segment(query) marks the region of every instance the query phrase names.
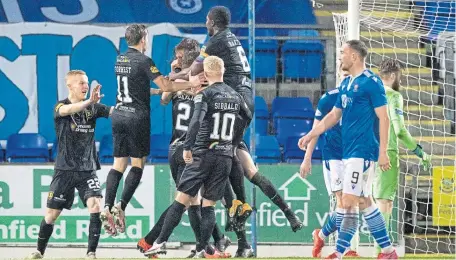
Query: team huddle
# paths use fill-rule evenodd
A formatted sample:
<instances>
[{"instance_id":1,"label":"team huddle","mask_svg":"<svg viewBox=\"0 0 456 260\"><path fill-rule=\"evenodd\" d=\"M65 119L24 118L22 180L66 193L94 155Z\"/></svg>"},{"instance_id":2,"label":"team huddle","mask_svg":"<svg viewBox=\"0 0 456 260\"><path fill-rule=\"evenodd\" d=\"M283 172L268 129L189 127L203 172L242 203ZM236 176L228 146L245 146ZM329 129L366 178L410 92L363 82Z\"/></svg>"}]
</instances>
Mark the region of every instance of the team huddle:
<instances>
[{"instance_id":1,"label":"team huddle","mask_svg":"<svg viewBox=\"0 0 456 260\"><path fill-rule=\"evenodd\" d=\"M175 58L171 65L171 73L166 77L162 75L151 58L145 55L148 38L146 27L138 24L130 25L126 30L125 36L129 49L117 57L115 68L117 80L117 95L115 108L98 103L102 97L100 84L91 90L89 99L85 99L89 88L87 75L81 70L70 71L65 78L70 95L55 106L54 118L59 148L45 216L41 223L36 251L31 254L32 259L43 258L55 222L62 210L72 208L75 188L89 210L90 216L87 257L94 259L102 227L112 237L125 232L126 220L125 210L141 180L146 159L150 152L150 95L161 95L161 104L166 105L172 102L173 129L168 156L172 176L177 189L175 200L162 214L148 234L137 243L138 251L151 258L166 253L166 243L187 210L197 245L188 257L197 258L231 258L225 249L232 243L216 223L214 207L218 200L225 206L227 217L226 232L236 232L238 248L234 257L251 258L255 254L247 241L245 224L253 210L246 200L244 177L260 188L263 193L282 210L289 222L293 232L300 230L303 225L270 181L259 172L242 138L253 117L254 109L249 63L239 40L229 29L230 13L226 7L216 6L208 12L206 24L210 38L202 48L196 40L184 39L175 47ZM387 232L387 225L397 186L397 139L406 140L407 146L428 164L427 156L404 129L401 99L396 94L398 89L386 90L382 84L391 78L397 83L401 68L391 61L384 63L380 78L365 68L366 47L361 41L350 41L345 44L341 58L342 69L349 74L336 90L326 93L319 102L312 131L301 139L298 145L307 152L301 167L301 176L305 177L309 171L312 153L319 135L324 134L327 144L323 151L325 180L329 191L337 196L337 207L323 228L315 231L313 257L320 257L325 238L335 231L339 232L336 252L327 259L340 259L346 252L352 238L358 227L358 216L360 208L381 250L381 259L397 259ZM112 126L114 163L108 174L103 209L101 189L96 173L100 168L96 151L93 131L98 117L112 117ZM370 196L377 159L384 180L376 180L375 198L382 203L381 213ZM118 186L130 161L132 166L125 179L124 189L119 203L115 204ZM387 110L387 96L394 96L399 107ZM388 132L391 137L394 130L396 141L388 144ZM154 82L160 89L150 88L150 81Z\"/></svg>"}]
</instances>

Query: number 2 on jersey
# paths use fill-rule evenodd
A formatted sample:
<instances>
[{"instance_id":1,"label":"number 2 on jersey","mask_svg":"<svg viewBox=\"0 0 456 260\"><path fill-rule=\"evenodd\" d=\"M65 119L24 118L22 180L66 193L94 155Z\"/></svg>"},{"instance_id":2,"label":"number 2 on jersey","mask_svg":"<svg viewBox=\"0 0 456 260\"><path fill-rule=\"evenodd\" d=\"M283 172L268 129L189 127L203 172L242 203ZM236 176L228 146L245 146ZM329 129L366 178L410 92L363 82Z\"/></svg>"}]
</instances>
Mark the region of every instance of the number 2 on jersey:
<instances>
[{"instance_id":1,"label":"number 2 on jersey","mask_svg":"<svg viewBox=\"0 0 456 260\"><path fill-rule=\"evenodd\" d=\"M131 103L132 101L132 99L129 94L128 83L128 78L127 76L123 76L117 75L117 91L118 93L117 98L120 102L127 103Z\"/></svg>"},{"instance_id":2,"label":"number 2 on jersey","mask_svg":"<svg viewBox=\"0 0 456 260\"><path fill-rule=\"evenodd\" d=\"M245 53L243 48L241 47L243 46L238 46L237 49L240 59L241 62L244 70L244 72L249 72L251 71L248 60Z\"/></svg>"},{"instance_id":3,"label":"number 2 on jersey","mask_svg":"<svg viewBox=\"0 0 456 260\"><path fill-rule=\"evenodd\" d=\"M182 131L186 131L188 130L188 126L182 124L182 121L187 121L190 117L190 112L191 108L189 104L185 103L179 103L178 106L178 112L183 111L183 113L179 113L176 118L176 124L175 129L178 130Z\"/></svg>"},{"instance_id":4,"label":"number 2 on jersey","mask_svg":"<svg viewBox=\"0 0 456 260\"><path fill-rule=\"evenodd\" d=\"M219 134L220 128L220 113L216 113L211 116L214 118L214 122L213 131L210 136L211 139L220 139L224 141L232 141L233 137L234 124L235 120L235 114L229 113L227 113L223 114L221 130L221 135ZM229 131L227 134L228 127ZM230 123L229 127L228 126Z\"/></svg>"}]
</instances>

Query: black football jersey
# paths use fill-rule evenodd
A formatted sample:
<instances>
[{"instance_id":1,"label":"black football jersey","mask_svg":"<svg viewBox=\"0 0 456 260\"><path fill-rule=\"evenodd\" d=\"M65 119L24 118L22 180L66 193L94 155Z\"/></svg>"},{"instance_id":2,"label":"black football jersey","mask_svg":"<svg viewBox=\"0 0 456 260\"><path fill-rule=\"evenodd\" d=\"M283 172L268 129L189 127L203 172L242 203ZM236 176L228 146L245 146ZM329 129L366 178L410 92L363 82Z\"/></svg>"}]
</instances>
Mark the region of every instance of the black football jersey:
<instances>
[{"instance_id":1,"label":"black football jersey","mask_svg":"<svg viewBox=\"0 0 456 260\"><path fill-rule=\"evenodd\" d=\"M188 129L193 113L194 107L193 100L193 96L185 94L179 94L175 93L172 99L172 107L173 125L172 136L170 144L174 144L176 143L185 141L186 136Z\"/></svg>"},{"instance_id":2,"label":"black football jersey","mask_svg":"<svg viewBox=\"0 0 456 260\"><path fill-rule=\"evenodd\" d=\"M225 68L224 78L224 82L233 88L240 84L239 80L240 76L245 76L250 77L250 66L246 55L244 50L236 36L228 28L224 30L219 32L210 38L209 40L201 50L201 54L205 57L210 56L217 56L223 60Z\"/></svg>"},{"instance_id":3,"label":"black football jersey","mask_svg":"<svg viewBox=\"0 0 456 260\"><path fill-rule=\"evenodd\" d=\"M150 81L161 75L152 59L137 50L133 48L128 48L127 52L118 56L115 65L115 71L117 79L117 94L116 103L122 103L123 110L134 112L137 110L150 112Z\"/></svg>"},{"instance_id":4,"label":"black football jersey","mask_svg":"<svg viewBox=\"0 0 456 260\"><path fill-rule=\"evenodd\" d=\"M214 83L213 85L204 90L194 98L195 109L187 136L184 145L184 149L192 148L194 154L201 154L210 149L221 155L233 156L232 144L234 133L234 127L236 119L243 103L240 95L225 83ZM199 121L199 129L193 129L193 121Z\"/></svg>"},{"instance_id":5,"label":"black football jersey","mask_svg":"<svg viewBox=\"0 0 456 260\"><path fill-rule=\"evenodd\" d=\"M57 103L54 110L54 117L55 129L57 137L58 149L55 164L55 169L59 170L76 171L93 171L101 168L100 167L96 150L94 134L96 125L96 119L100 117L109 117L110 107L97 103L89 106L81 112L65 116L60 116L58 111L61 106L71 104L68 98Z\"/></svg>"}]
</instances>

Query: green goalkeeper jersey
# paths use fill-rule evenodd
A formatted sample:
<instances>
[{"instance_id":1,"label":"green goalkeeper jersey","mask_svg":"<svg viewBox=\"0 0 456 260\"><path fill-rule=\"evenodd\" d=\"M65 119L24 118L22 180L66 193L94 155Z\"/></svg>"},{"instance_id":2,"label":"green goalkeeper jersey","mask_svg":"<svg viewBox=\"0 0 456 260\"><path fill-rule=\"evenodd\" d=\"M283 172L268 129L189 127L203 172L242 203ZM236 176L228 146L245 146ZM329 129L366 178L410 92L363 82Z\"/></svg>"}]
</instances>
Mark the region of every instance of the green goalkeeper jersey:
<instances>
[{"instance_id":1,"label":"green goalkeeper jersey","mask_svg":"<svg viewBox=\"0 0 456 260\"><path fill-rule=\"evenodd\" d=\"M388 113L390 121L389 140L387 149L390 151L399 151L398 139L400 139L405 146L410 150L414 150L418 145L408 131L404 123L403 108L403 98L400 92L396 91L389 87L385 86L386 93L388 106Z\"/></svg>"}]
</instances>

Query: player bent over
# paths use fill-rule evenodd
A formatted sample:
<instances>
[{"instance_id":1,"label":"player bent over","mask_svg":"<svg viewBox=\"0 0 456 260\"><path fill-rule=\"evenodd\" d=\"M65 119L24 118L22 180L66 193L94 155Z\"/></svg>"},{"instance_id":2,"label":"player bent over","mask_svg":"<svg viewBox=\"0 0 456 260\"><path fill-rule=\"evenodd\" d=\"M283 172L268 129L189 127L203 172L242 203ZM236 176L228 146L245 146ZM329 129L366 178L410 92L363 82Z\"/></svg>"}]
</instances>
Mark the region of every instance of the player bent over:
<instances>
[{"instance_id":1,"label":"player bent over","mask_svg":"<svg viewBox=\"0 0 456 260\"><path fill-rule=\"evenodd\" d=\"M388 170L390 166L387 150L389 123L386 95L382 82L374 73L366 69L365 59L368 54L368 50L365 44L358 40L350 40L345 43L341 52L341 68L349 72L350 76L344 79L339 88L340 92L333 109L309 134L302 138L299 145L302 149L314 138L316 138L341 120L344 173L342 193L342 202L345 212L341 224L335 252L326 259L342 259L359 225L359 212L360 208L370 230L371 234L383 250L378 256L379 259L398 259L397 255L388 236L384 218L380 213L371 196L372 184L375 171L375 164L377 160L382 171Z\"/></svg>"},{"instance_id":2,"label":"player bent over","mask_svg":"<svg viewBox=\"0 0 456 260\"><path fill-rule=\"evenodd\" d=\"M98 103L102 96L100 92L100 84L92 89L89 99L85 100L89 89L87 76L84 71L74 70L67 73L66 78L66 84L69 89L69 95L67 99L58 102L54 110L54 119L58 145L58 151L54 168L55 172L50 187L45 216L41 223L38 236L37 251L30 255L29 259L39 259L43 258L48 242L53 232L54 224L64 208L70 210L73 204L75 189L76 188L82 201L88 208L90 215L87 258L96 259L95 255L101 231L100 211L102 194L100 184L96 172L100 168L95 145L94 134L97 118L103 117L108 118L113 108Z\"/></svg>"},{"instance_id":3,"label":"player bent over","mask_svg":"<svg viewBox=\"0 0 456 260\"><path fill-rule=\"evenodd\" d=\"M374 189L374 197L381 213L385 219L387 231L389 229L390 217L392 213L393 204L398 186L399 172L399 151L398 138L410 150L414 152L421 160L421 164L423 165L425 170L431 169L430 156L423 151L421 146L415 141L408 131L404 123L403 110L403 98L399 90L400 88L401 66L398 61L391 59L384 59L379 66L379 74L385 86L386 94L388 105L388 114L390 119L389 138L387 151L391 164L391 168L384 172L377 168L377 172L373 187ZM377 254L381 248L377 246Z\"/></svg>"},{"instance_id":4,"label":"player bent over","mask_svg":"<svg viewBox=\"0 0 456 260\"><path fill-rule=\"evenodd\" d=\"M115 68L118 94L116 100L116 106L112 116L113 148L114 164L107 177L105 201L105 209L101 215L103 226L109 234L114 235L125 232L125 209L131 199L141 180L146 159L150 152L150 96L151 92L150 79L163 91L176 91L190 88L194 86L199 86L199 81L197 77L191 77L190 82L172 82L162 76L152 59L144 54L148 43L148 34L145 25L133 24L126 29L125 37L129 47L127 51L117 57ZM125 186L119 203L114 205L116 194L121 178L127 167L130 158L132 166L125 180Z\"/></svg>"},{"instance_id":5,"label":"player bent over","mask_svg":"<svg viewBox=\"0 0 456 260\"><path fill-rule=\"evenodd\" d=\"M244 113L251 114L239 95L227 85L223 83L224 63L219 57L211 56L204 60L204 74L210 86L199 93L194 99L195 109L184 145L183 157L187 165L178 184L178 193L174 202L168 210L161 233L152 246L144 255L154 255L162 253L166 253L165 244L174 229L179 223L186 207L189 205L191 198L196 196L200 189L204 184L204 190L202 194L203 199L201 211L202 218L201 229L201 238L195 258L214 257L212 248L207 245L215 225L215 213L214 208L216 201L222 199L227 184L232 161L233 151L232 143L233 129L237 114L242 110Z\"/></svg>"}]
</instances>

